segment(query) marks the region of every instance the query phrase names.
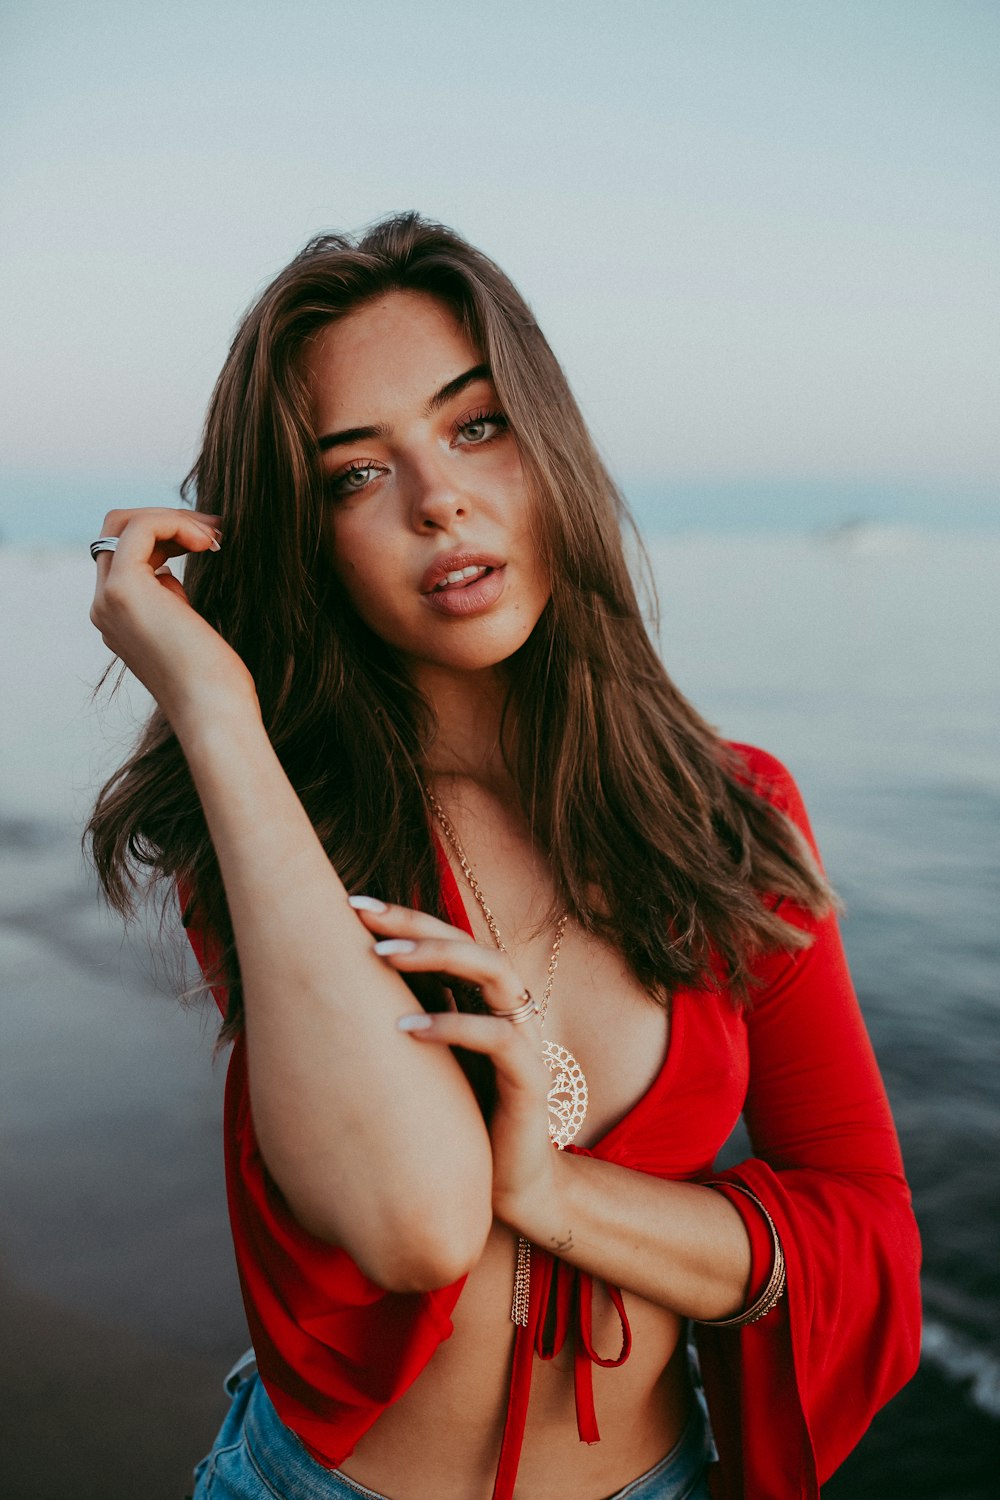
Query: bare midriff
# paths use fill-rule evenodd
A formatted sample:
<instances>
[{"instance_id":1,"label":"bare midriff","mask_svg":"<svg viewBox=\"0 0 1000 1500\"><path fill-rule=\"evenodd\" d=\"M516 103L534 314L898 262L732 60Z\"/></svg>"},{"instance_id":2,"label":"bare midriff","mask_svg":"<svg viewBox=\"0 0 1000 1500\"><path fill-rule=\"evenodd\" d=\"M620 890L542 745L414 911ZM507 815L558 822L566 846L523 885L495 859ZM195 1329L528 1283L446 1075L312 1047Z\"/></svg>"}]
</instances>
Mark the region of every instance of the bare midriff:
<instances>
[{"instance_id":1,"label":"bare midriff","mask_svg":"<svg viewBox=\"0 0 1000 1500\"><path fill-rule=\"evenodd\" d=\"M510 1317L516 1248L515 1233L497 1221L452 1314L454 1329L407 1392L383 1413L339 1467L350 1478L392 1500L491 1500L507 1410L515 1329ZM631 1354L619 1368L591 1367L600 1443L580 1442L576 1415L572 1333L553 1360L533 1359L527 1423L517 1471L516 1500L605 1499L664 1458L682 1434L691 1402L682 1317L625 1290L625 1308L632 1333ZM546 1035L569 1048L585 1068L590 1096L586 1121L574 1144L590 1148L624 1117L658 1077L669 1049L670 1009L652 1001L613 947L571 926L564 941ZM535 914L552 900L547 869L529 840L510 819L509 805L471 785L447 782L448 807L460 806L476 836L475 857L478 876L503 920L503 930L519 976L541 995L552 942L552 931L532 929ZM620 1320L603 1286L595 1280L592 1316L592 1346L602 1358L618 1358L622 1335ZM474 900L464 904L476 938L492 946L492 937Z\"/></svg>"},{"instance_id":2,"label":"bare midriff","mask_svg":"<svg viewBox=\"0 0 1000 1500\"><path fill-rule=\"evenodd\" d=\"M470 1274L453 1315L454 1331L403 1397L384 1412L340 1467L345 1475L393 1500L490 1500L507 1407L514 1328L509 1316L515 1254L515 1237L505 1226L495 1224L481 1259ZM619 1368L593 1367L594 1395L602 1441L589 1445L579 1441L575 1410L572 1339L553 1360L534 1359L527 1425L518 1471L517 1500L546 1500L571 1494L575 1500L603 1500L654 1465L674 1446L683 1431L691 1399L680 1317L626 1292L625 1304L634 1339L630 1358ZM594 1286L593 1345L603 1357L616 1357L622 1340L618 1316L600 1283Z\"/></svg>"}]
</instances>

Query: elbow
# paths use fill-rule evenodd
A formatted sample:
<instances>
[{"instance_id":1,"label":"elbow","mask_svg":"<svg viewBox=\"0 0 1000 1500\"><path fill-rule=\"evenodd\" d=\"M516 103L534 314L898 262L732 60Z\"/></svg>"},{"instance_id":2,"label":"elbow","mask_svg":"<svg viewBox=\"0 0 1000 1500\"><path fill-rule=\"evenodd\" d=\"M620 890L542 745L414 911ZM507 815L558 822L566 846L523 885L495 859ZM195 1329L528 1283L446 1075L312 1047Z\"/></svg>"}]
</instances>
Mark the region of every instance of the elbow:
<instances>
[{"instance_id":1,"label":"elbow","mask_svg":"<svg viewBox=\"0 0 1000 1500\"><path fill-rule=\"evenodd\" d=\"M397 1156L367 1164L346 1161L338 1153L328 1159L304 1164L301 1153L267 1162L267 1148L260 1142L269 1174L296 1222L312 1239L345 1252L365 1276L387 1292L422 1293L453 1284L467 1274L479 1261L492 1226L492 1177L488 1146L475 1139L470 1147L429 1162Z\"/></svg>"},{"instance_id":2,"label":"elbow","mask_svg":"<svg viewBox=\"0 0 1000 1500\"><path fill-rule=\"evenodd\" d=\"M388 1292L409 1294L429 1292L450 1285L466 1276L480 1260L493 1221L489 1205L473 1207L454 1201L444 1206L428 1209L416 1216L393 1213L367 1215L364 1223L345 1223L322 1211L311 1211L307 1205L292 1206L295 1218L312 1237L345 1250L365 1276Z\"/></svg>"},{"instance_id":3,"label":"elbow","mask_svg":"<svg viewBox=\"0 0 1000 1500\"><path fill-rule=\"evenodd\" d=\"M387 1226L386 1231L358 1249L358 1264L379 1286L396 1293L424 1293L448 1286L465 1277L480 1260L492 1225L492 1213L488 1199L482 1204L470 1205L457 1198L425 1213Z\"/></svg>"},{"instance_id":4,"label":"elbow","mask_svg":"<svg viewBox=\"0 0 1000 1500\"><path fill-rule=\"evenodd\" d=\"M434 1245L423 1247L410 1247L405 1253L376 1255L368 1267L359 1260L360 1268L378 1285L391 1292L403 1294L419 1294L431 1292L451 1285L463 1279L473 1268L482 1254L484 1241L471 1253L462 1253L461 1247Z\"/></svg>"}]
</instances>

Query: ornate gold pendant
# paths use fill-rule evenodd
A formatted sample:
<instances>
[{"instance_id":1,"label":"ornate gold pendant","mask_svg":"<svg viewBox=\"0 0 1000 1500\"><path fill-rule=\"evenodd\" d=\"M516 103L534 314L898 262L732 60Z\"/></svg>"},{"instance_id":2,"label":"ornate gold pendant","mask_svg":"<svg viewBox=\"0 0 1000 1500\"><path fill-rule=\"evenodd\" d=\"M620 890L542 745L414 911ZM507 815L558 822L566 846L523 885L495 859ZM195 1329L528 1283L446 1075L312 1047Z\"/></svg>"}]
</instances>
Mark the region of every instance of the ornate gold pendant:
<instances>
[{"instance_id":1,"label":"ornate gold pendant","mask_svg":"<svg viewBox=\"0 0 1000 1500\"><path fill-rule=\"evenodd\" d=\"M557 1043L543 1039L542 1047L544 1060L554 1078L547 1095L549 1116L548 1129L552 1144L561 1150L578 1134L586 1116L588 1104L588 1085L582 1069L571 1052ZM527 1326L530 1296L530 1241L519 1235L510 1319L518 1326Z\"/></svg>"},{"instance_id":2,"label":"ornate gold pendant","mask_svg":"<svg viewBox=\"0 0 1000 1500\"><path fill-rule=\"evenodd\" d=\"M543 1039L542 1048L546 1065L554 1076L547 1098L550 1118L548 1127L551 1140L560 1150L569 1144L580 1130L586 1116L588 1104L588 1087L584 1072L571 1052L557 1043Z\"/></svg>"}]
</instances>

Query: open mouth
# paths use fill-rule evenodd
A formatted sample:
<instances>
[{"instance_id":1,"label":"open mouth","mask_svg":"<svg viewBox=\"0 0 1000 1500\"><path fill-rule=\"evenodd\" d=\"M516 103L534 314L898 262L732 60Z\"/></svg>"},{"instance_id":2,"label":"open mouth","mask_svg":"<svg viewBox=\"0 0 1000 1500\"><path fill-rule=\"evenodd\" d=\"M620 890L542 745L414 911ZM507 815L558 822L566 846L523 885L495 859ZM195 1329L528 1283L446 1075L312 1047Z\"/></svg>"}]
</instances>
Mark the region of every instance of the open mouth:
<instances>
[{"instance_id":1,"label":"open mouth","mask_svg":"<svg viewBox=\"0 0 1000 1500\"><path fill-rule=\"evenodd\" d=\"M437 584L431 592L438 593L463 588L485 577L494 571L491 567L484 565L473 565L450 572Z\"/></svg>"},{"instance_id":2,"label":"open mouth","mask_svg":"<svg viewBox=\"0 0 1000 1500\"><path fill-rule=\"evenodd\" d=\"M425 604L442 616L471 617L492 608L504 592L508 561L503 556L478 546L469 545L438 557L425 570L420 586Z\"/></svg>"}]
</instances>

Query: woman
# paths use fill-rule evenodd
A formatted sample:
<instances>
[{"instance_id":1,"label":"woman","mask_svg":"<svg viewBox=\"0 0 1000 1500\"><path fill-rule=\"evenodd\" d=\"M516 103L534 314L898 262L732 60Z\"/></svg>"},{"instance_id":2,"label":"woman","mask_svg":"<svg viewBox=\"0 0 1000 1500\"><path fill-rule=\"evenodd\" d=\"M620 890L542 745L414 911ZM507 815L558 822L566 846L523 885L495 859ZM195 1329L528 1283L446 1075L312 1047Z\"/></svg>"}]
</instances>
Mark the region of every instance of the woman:
<instances>
[{"instance_id":1,"label":"woman","mask_svg":"<svg viewBox=\"0 0 1000 1500\"><path fill-rule=\"evenodd\" d=\"M112 511L98 542L94 624L158 702L135 754L103 790L89 828L104 888L122 909L140 872L177 881L186 924L232 1040L225 1122L229 1208L255 1359L232 1372L230 1416L195 1478L200 1497L377 1495L399 1500L637 1497L812 1495L913 1368L918 1344L917 1239L889 1111L844 964L832 906L794 783L769 755L722 742L671 685L646 635L619 530L623 506L595 451L562 373L522 299L496 266L451 232L409 214L377 225L357 243L331 236L312 243L266 290L239 330L214 394L193 479L198 510ZM712 1163L742 1110L756 1155L720 1175ZM719 1463L713 1453L687 1356L694 1323ZM185 593L165 565L186 553Z\"/></svg>"}]
</instances>

